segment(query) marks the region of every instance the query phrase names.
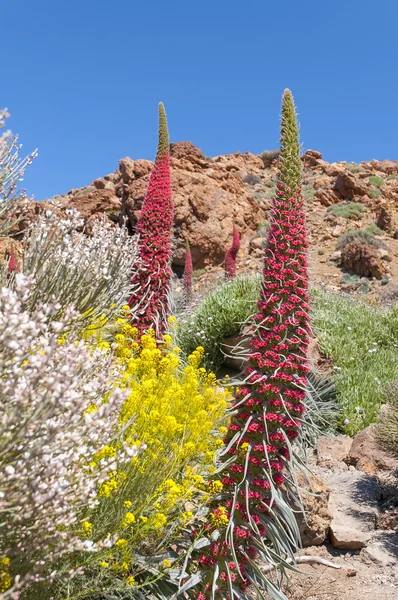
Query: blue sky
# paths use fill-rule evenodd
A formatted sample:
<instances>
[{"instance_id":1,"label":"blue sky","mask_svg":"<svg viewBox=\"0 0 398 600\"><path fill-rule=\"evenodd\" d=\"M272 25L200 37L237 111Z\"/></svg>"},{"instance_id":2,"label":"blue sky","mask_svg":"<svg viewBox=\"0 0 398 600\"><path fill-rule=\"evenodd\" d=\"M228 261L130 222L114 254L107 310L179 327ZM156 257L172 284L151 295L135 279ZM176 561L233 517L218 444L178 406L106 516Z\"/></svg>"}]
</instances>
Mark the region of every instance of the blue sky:
<instances>
[{"instance_id":1,"label":"blue sky","mask_svg":"<svg viewBox=\"0 0 398 600\"><path fill-rule=\"evenodd\" d=\"M27 170L24 185L38 200L89 184L94 179L116 170L119 157L154 158L156 148L158 101L166 103L171 141L190 140L210 156L239 151L259 152L277 147L281 94L286 86L293 91L300 116L302 147L320 150L328 161L343 160L398 159L398 81L397 0L202 0L198 2L179 0L137 2L133 0L69 0L63 3L52 0L11 0L1 3L1 70L0 107L7 107L12 115L7 124L20 138L26 153L38 147L40 155Z\"/></svg>"}]
</instances>

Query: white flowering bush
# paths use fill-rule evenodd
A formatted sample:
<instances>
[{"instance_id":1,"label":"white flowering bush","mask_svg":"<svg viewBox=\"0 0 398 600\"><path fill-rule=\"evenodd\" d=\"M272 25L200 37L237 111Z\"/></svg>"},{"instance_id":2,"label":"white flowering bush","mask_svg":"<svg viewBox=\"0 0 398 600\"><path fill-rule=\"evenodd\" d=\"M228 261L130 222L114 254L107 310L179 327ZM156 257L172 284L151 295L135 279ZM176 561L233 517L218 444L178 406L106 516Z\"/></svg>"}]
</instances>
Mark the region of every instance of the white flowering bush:
<instances>
[{"instance_id":1,"label":"white flowering bush","mask_svg":"<svg viewBox=\"0 0 398 600\"><path fill-rule=\"evenodd\" d=\"M136 238L129 236L126 226L116 227L104 218L95 223L90 237L84 233L82 219L77 211L67 210L64 219L51 210L43 214L33 226L26 241L22 269L23 273L34 278L34 282L28 301L30 308L35 307L38 302L50 302L55 299L59 306L59 313L63 314L68 305L73 305L82 323L87 324L87 320L92 321L104 315L108 317L112 309L124 304L132 292L131 281L134 265L138 264Z\"/></svg>"},{"instance_id":2,"label":"white flowering bush","mask_svg":"<svg viewBox=\"0 0 398 600\"><path fill-rule=\"evenodd\" d=\"M92 461L100 450L119 437L118 417L125 394L116 385L119 373L109 353L89 347L66 329L74 319L69 308L59 320L53 319L61 307L55 303L37 305L33 310L28 310L31 284L25 276L17 274L14 291L4 287L0 292L0 507L2 517L0 525L0 598L19 598L19 589L51 574L51 563L66 551L82 550L92 551L96 550L94 542L78 542L84 511L96 507L98 489L114 470L131 461L131 456L138 454L140 448L131 445L117 455L117 465L111 457Z\"/></svg>"},{"instance_id":3,"label":"white flowering bush","mask_svg":"<svg viewBox=\"0 0 398 600\"><path fill-rule=\"evenodd\" d=\"M24 209L29 202L25 192L18 189L18 183L23 180L25 168L30 164L37 154L36 150L23 159L19 157L21 146L18 142L18 136L13 135L8 130L0 136L0 238L8 235L22 217ZM0 129L4 126L5 120L9 115L6 109L0 109Z\"/></svg>"}]
</instances>

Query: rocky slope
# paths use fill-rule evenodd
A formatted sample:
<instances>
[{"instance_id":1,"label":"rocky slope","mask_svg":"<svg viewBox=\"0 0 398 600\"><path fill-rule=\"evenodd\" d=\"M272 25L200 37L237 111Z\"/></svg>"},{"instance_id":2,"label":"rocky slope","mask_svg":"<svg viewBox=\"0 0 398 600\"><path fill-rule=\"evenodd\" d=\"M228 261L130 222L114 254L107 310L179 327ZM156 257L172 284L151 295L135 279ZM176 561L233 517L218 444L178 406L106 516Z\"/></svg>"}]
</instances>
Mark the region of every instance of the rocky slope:
<instances>
[{"instance_id":1,"label":"rocky slope","mask_svg":"<svg viewBox=\"0 0 398 600\"><path fill-rule=\"evenodd\" d=\"M323 160L319 152L309 150L303 155L304 193L307 203L308 224L310 235L310 265L313 280L327 285L331 288L340 288L363 292L376 289L387 297L397 295L398 273L398 162L374 160L358 164L341 162L331 164ZM267 226L267 211L274 193L276 161L265 167L261 157L248 153L239 153L209 158L190 142L179 142L171 145L172 184L175 206L174 253L173 266L179 274L184 263L186 239L190 242L195 270L205 268L208 276L219 271L231 239L233 222L237 225L242 239L242 247L239 257L239 270L250 271L261 267L263 236ZM115 172L98 178L86 187L72 190L67 194L55 198L61 208L77 208L84 216L88 230L96 218L105 213L111 221L120 222L125 216L133 232L142 205L152 165L151 161L122 158ZM341 249L343 234L351 230L362 233L366 230L366 239L355 237ZM32 204L32 216L48 206L48 200Z\"/></svg>"}]
</instances>

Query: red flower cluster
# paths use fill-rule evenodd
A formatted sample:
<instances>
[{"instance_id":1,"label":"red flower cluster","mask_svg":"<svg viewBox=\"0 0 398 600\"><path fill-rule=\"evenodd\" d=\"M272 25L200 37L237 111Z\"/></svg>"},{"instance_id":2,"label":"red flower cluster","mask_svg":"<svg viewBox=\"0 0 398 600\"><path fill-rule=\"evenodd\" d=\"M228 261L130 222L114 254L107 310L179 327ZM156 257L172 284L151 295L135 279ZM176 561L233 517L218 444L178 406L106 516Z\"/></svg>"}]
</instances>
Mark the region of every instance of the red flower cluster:
<instances>
[{"instance_id":1,"label":"red flower cluster","mask_svg":"<svg viewBox=\"0 0 398 600\"><path fill-rule=\"evenodd\" d=\"M236 270L237 266L236 261L237 255L240 248L240 239L238 230L235 225L233 228L233 240L231 246L226 253L225 258L225 277L227 280L232 279L236 276Z\"/></svg>"},{"instance_id":2,"label":"red flower cluster","mask_svg":"<svg viewBox=\"0 0 398 600\"><path fill-rule=\"evenodd\" d=\"M20 268L18 264L17 265L16 255L14 251L10 251L10 253L8 263L8 269L7 267L8 273L10 273L14 272L19 273L20 272Z\"/></svg>"},{"instance_id":3,"label":"red flower cluster","mask_svg":"<svg viewBox=\"0 0 398 600\"><path fill-rule=\"evenodd\" d=\"M139 235L139 255L141 263L140 268L132 281L134 292L129 299L130 306L135 307L133 324L141 333L152 327L156 329L159 335L163 332L169 311L168 306L168 297L170 289L172 248L171 235L174 217L171 191L169 142L166 117L162 102L159 106L159 139L157 155L150 177L147 191L135 232Z\"/></svg>"}]
</instances>

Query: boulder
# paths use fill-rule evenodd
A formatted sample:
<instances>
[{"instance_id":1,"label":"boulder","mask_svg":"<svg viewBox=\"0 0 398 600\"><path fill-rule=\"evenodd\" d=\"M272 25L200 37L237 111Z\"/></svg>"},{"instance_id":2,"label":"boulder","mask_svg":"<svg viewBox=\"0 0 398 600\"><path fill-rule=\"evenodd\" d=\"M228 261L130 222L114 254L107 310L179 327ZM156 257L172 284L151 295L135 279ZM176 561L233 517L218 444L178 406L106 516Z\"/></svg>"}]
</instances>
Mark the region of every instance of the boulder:
<instances>
[{"instance_id":1,"label":"boulder","mask_svg":"<svg viewBox=\"0 0 398 600\"><path fill-rule=\"evenodd\" d=\"M348 200L352 200L356 195L361 197L367 194L368 188L367 184L362 181L355 175L347 171L337 176L334 186L334 190L341 199Z\"/></svg>"},{"instance_id":2,"label":"boulder","mask_svg":"<svg viewBox=\"0 0 398 600\"><path fill-rule=\"evenodd\" d=\"M297 521L301 536L301 540L303 547L308 547L322 544L327 540L328 536L331 519L328 509L329 490L327 485L321 478L314 475L309 475L309 481L300 473L296 473L297 480L302 492L302 500L305 512L301 512L297 513Z\"/></svg>"},{"instance_id":3,"label":"boulder","mask_svg":"<svg viewBox=\"0 0 398 600\"><path fill-rule=\"evenodd\" d=\"M329 435L327 436L321 436L318 440L316 448L317 464L323 466L332 467L346 460L349 454L352 443L352 439L346 435L335 436Z\"/></svg>"},{"instance_id":4,"label":"boulder","mask_svg":"<svg viewBox=\"0 0 398 600\"><path fill-rule=\"evenodd\" d=\"M354 466L358 470L368 474L373 475L380 471L398 471L398 459L380 449L377 443L374 432L376 426L370 425L354 437L349 453L346 460L348 464Z\"/></svg>"},{"instance_id":5,"label":"boulder","mask_svg":"<svg viewBox=\"0 0 398 600\"><path fill-rule=\"evenodd\" d=\"M334 473L328 480L330 492L329 503L329 511L331 515L330 534L330 540L333 546L342 549L359 549L365 547L370 540L375 527L379 511L378 501L380 497L380 490L376 478L354 470Z\"/></svg>"},{"instance_id":6,"label":"boulder","mask_svg":"<svg viewBox=\"0 0 398 600\"><path fill-rule=\"evenodd\" d=\"M175 158L191 158L193 157L202 161L206 158L204 153L197 147L191 142L179 142L175 143L170 143L170 155Z\"/></svg>"},{"instance_id":7,"label":"boulder","mask_svg":"<svg viewBox=\"0 0 398 600\"><path fill-rule=\"evenodd\" d=\"M373 160L363 164L365 167L373 171L378 171L387 175L398 174L398 166L395 162L388 160L379 161Z\"/></svg>"},{"instance_id":8,"label":"boulder","mask_svg":"<svg viewBox=\"0 0 398 600\"><path fill-rule=\"evenodd\" d=\"M342 200L336 193L333 189L328 189L320 188L315 191L314 199L319 201L322 205L327 207L336 204Z\"/></svg>"},{"instance_id":9,"label":"boulder","mask_svg":"<svg viewBox=\"0 0 398 600\"><path fill-rule=\"evenodd\" d=\"M307 150L301 158L301 159L306 167L311 167L317 166L319 161L322 160L322 155L320 152L312 150Z\"/></svg>"},{"instance_id":10,"label":"boulder","mask_svg":"<svg viewBox=\"0 0 398 600\"><path fill-rule=\"evenodd\" d=\"M361 552L361 558L366 562L372 562L381 567L393 567L398 568L398 531L396 532L378 532L375 539Z\"/></svg>"},{"instance_id":11,"label":"boulder","mask_svg":"<svg viewBox=\"0 0 398 600\"><path fill-rule=\"evenodd\" d=\"M241 371L245 368L247 360L247 356L250 349L250 336L251 328L249 325L245 325L239 333L224 339L221 345L221 350L224 355L224 359L223 364L224 366L237 371Z\"/></svg>"},{"instance_id":12,"label":"boulder","mask_svg":"<svg viewBox=\"0 0 398 600\"><path fill-rule=\"evenodd\" d=\"M348 271L354 273L362 277L373 277L377 279L382 279L387 272L387 268L376 247L354 240L343 247L341 257L341 265Z\"/></svg>"},{"instance_id":13,"label":"boulder","mask_svg":"<svg viewBox=\"0 0 398 600\"><path fill-rule=\"evenodd\" d=\"M381 205L377 213L377 218L376 223L379 228L386 232L390 232L392 228L392 224L393 220L391 212L383 205Z\"/></svg>"}]
</instances>

